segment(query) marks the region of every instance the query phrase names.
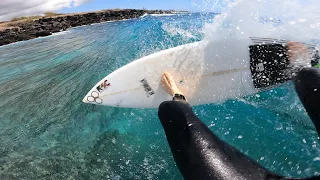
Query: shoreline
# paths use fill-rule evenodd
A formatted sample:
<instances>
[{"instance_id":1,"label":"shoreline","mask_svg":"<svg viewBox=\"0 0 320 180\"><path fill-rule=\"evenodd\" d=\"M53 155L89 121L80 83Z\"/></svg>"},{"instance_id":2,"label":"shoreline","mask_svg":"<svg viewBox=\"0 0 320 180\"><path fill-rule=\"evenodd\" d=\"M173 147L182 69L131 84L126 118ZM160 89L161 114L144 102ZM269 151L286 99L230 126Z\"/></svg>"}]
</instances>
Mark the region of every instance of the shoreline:
<instances>
[{"instance_id":1,"label":"shoreline","mask_svg":"<svg viewBox=\"0 0 320 180\"><path fill-rule=\"evenodd\" d=\"M76 26L77 27L72 27L64 31L57 32L50 34L52 35L38 37L31 39L20 41L13 42L9 44L1 45L0 44L0 48L15 44L26 42L26 41L35 39L44 38L52 36L57 36L62 35L62 34L71 32L72 28L73 29L89 26L92 25L96 25L106 23L118 22L132 20L130 19L135 19L133 18L129 19L115 20L108 21L97 23L90 24L86 25ZM137 18L139 18L143 17L141 16L139 17ZM0 32L1 34L1 30Z\"/></svg>"},{"instance_id":2,"label":"shoreline","mask_svg":"<svg viewBox=\"0 0 320 180\"><path fill-rule=\"evenodd\" d=\"M15 26L9 26L0 31L0 46L2 46L22 41L43 37L54 35L58 33L70 30L72 28L95 24L112 22L119 21L123 21L141 17L147 14L149 15L154 14L170 14L174 15L180 13L173 10L148 10L126 9L121 10L107 10L95 12L84 13L74 14L70 15L70 14L61 15L54 17L43 17L39 19L28 21L21 21L16 23Z\"/></svg>"}]
</instances>

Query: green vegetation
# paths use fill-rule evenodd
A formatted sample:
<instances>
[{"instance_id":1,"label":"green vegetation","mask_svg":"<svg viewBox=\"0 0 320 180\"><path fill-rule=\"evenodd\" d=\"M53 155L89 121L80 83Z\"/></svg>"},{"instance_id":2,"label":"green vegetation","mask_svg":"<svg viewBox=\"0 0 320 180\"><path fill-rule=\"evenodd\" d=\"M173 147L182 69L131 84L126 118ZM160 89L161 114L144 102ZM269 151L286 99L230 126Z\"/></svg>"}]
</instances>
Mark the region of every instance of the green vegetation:
<instances>
[{"instance_id":1,"label":"green vegetation","mask_svg":"<svg viewBox=\"0 0 320 180\"><path fill-rule=\"evenodd\" d=\"M28 16L30 17L25 17L13 18L12 21L26 20L32 20L41 18L43 16Z\"/></svg>"},{"instance_id":2,"label":"green vegetation","mask_svg":"<svg viewBox=\"0 0 320 180\"><path fill-rule=\"evenodd\" d=\"M103 9L100 11L120 11L124 9L119 8L115 8L113 9Z\"/></svg>"},{"instance_id":3,"label":"green vegetation","mask_svg":"<svg viewBox=\"0 0 320 180\"><path fill-rule=\"evenodd\" d=\"M43 14L45 14L45 16L57 16L62 15L64 14L55 13L51 12L47 12Z\"/></svg>"},{"instance_id":4,"label":"green vegetation","mask_svg":"<svg viewBox=\"0 0 320 180\"><path fill-rule=\"evenodd\" d=\"M44 13L44 16L31 16L25 17L25 16L17 18L13 18L12 21L16 21L23 20L29 21L39 19L43 17L47 17L56 16L62 15L64 14L60 14L51 12L48 12Z\"/></svg>"}]
</instances>

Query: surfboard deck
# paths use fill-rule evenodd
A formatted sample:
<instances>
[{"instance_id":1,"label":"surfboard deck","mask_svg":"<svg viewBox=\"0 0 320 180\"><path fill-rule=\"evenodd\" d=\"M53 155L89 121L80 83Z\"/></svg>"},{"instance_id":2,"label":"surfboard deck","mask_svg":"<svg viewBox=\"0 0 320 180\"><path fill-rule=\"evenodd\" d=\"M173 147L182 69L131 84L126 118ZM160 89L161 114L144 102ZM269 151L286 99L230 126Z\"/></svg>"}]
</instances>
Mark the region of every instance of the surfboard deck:
<instances>
[{"instance_id":1,"label":"surfboard deck","mask_svg":"<svg viewBox=\"0 0 320 180\"><path fill-rule=\"evenodd\" d=\"M104 78L93 87L84 98L82 102L101 105L110 106L132 108L156 108L164 101L173 99L162 87L161 82L161 78L164 72L169 72L175 80L178 87L184 94L191 105L196 105L219 102L227 99L241 97L255 92L251 78L250 65L250 57L248 47L256 43L257 39L249 38L245 39L229 39L221 41L212 42L202 41L189 44L161 51L134 61L120 68ZM261 43L261 39L258 39L258 43Z\"/></svg>"}]
</instances>

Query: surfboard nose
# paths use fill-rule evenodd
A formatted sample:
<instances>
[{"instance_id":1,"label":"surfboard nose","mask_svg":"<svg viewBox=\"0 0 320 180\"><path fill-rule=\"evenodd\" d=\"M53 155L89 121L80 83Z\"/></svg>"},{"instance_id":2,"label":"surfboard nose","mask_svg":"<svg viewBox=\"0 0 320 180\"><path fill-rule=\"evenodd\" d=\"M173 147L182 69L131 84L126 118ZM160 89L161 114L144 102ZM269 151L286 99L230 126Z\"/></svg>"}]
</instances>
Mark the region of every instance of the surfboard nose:
<instances>
[{"instance_id":1,"label":"surfboard nose","mask_svg":"<svg viewBox=\"0 0 320 180\"><path fill-rule=\"evenodd\" d=\"M86 103L95 104L102 104L103 102L103 98L102 100L99 96L99 93L97 91L93 90L94 91L90 91L83 99L82 102Z\"/></svg>"},{"instance_id":2,"label":"surfboard nose","mask_svg":"<svg viewBox=\"0 0 320 180\"><path fill-rule=\"evenodd\" d=\"M87 94L82 100L82 102L86 103L90 103L89 99L89 95Z\"/></svg>"},{"instance_id":3,"label":"surfboard nose","mask_svg":"<svg viewBox=\"0 0 320 180\"><path fill-rule=\"evenodd\" d=\"M83 98L82 102L85 103L89 103L88 99L88 95L87 95Z\"/></svg>"}]
</instances>

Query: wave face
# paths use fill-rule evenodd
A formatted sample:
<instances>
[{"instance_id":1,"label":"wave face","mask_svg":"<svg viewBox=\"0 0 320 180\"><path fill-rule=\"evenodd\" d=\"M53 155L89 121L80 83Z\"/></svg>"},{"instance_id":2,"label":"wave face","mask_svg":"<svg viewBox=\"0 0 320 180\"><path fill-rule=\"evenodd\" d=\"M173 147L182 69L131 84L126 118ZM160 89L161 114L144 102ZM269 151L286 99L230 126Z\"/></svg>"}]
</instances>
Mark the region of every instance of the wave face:
<instances>
[{"instance_id":1,"label":"wave face","mask_svg":"<svg viewBox=\"0 0 320 180\"><path fill-rule=\"evenodd\" d=\"M182 179L169 150L163 129L157 116L157 109L123 109L85 104L81 102L85 94L101 79L111 72L136 59L155 52L172 47L205 39L213 41L232 31L236 32L231 23L224 26L239 14L235 13L241 5L231 5L226 14L203 13L183 14L162 17L150 16L124 21L98 24L71 29L69 32L0 47L0 121L0 179L53 179ZM319 155L320 151L317 135L293 88L292 84L288 83L280 87L241 99L227 101L222 104L213 104L194 107L196 113L217 135L269 169L278 173L298 177L309 176L320 173Z\"/></svg>"}]
</instances>

